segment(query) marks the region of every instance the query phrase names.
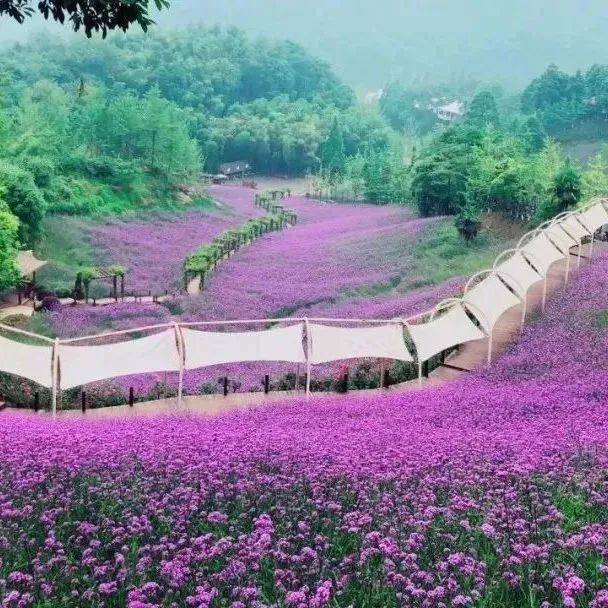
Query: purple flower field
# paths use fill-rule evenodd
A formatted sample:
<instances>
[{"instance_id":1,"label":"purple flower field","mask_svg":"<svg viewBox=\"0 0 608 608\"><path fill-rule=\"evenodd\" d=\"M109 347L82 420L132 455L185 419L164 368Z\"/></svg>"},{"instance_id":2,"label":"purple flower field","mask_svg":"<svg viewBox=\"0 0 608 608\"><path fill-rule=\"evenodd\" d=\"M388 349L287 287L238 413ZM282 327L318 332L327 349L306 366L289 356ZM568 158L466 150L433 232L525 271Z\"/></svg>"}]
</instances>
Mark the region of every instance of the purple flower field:
<instances>
[{"instance_id":1,"label":"purple flower field","mask_svg":"<svg viewBox=\"0 0 608 608\"><path fill-rule=\"evenodd\" d=\"M266 237L224 263L211 277L203 294L191 303L187 320L253 318L262 318L279 314L303 314L308 306L325 303L328 309L347 292L368 286L387 285L403 271L402 264L416 239L426 227L437 222L437 218L415 219L407 208L323 204L294 196L286 204L298 213L299 223L286 231Z\"/></svg>"},{"instance_id":2,"label":"purple flower field","mask_svg":"<svg viewBox=\"0 0 608 608\"><path fill-rule=\"evenodd\" d=\"M4 606L174 608L463 607L608 607L608 363L608 255L603 255L580 272L577 279L553 298L543 319L527 327L521 342L487 372L470 375L458 383L415 393L303 400L211 418L174 416L130 420L61 422L15 414L0 415L0 439L4 448L0 461L0 595Z\"/></svg>"},{"instance_id":3,"label":"purple flower field","mask_svg":"<svg viewBox=\"0 0 608 608\"><path fill-rule=\"evenodd\" d=\"M73 337L179 320L196 321L306 315L332 316L385 317L412 314L433 306L436 302L457 292L461 282L456 280L402 294L393 289L394 280L409 273L410 253L415 240L438 218L416 219L408 208L389 206L324 204L301 197L292 197L285 204L298 213L298 224L281 232L268 235L223 262L208 280L205 290L200 296L180 298L169 307L152 305L118 304L101 308L66 307L48 316L52 327L59 337ZM176 286L181 280L181 266L184 256L224 228L227 219L191 212L172 219L147 222L121 222L100 228L99 241L128 269L128 285L141 289L153 283L161 291L164 285ZM204 384L206 392L218 388L217 379L228 375L240 390L261 390L264 374L270 374L274 378L297 370L283 364L237 364L188 372L185 377L185 393L198 394ZM211 192L241 223L248 214L262 213L253 204L254 191L239 187L212 187ZM122 378L114 383L98 383L91 389L101 391L110 384L118 386L125 393L131 386L139 396L148 393L165 377L149 376ZM314 371L318 377L332 376L332 366L321 366ZM139 246L123 247L130 234ZM169 384L176 385L175 376L168 375ZM372 295L357 292L371 288Z\"/></svg>"},{"instance_id":4,"label":"purple flower field","mask_svg":"<svg viewBox=\"0 0 608 608\"><path fill-rule=\"evenodd\" d=\"M299 223L287 233L278 233L267 236L223 263L211 278L205 292L194 307L206 318L261 317L323 301L332 301L344 291L368 285L383 284L400 275L413 239L429 225L436 223L436 219L415 219L408 209L397 207L380 207L368 205L350 206L320 203L300 197L292 197L285 204L298 212ZM210 241L226 228L243 223L246 218L262 214L263 210L253 205L254 191L236 186L213 187L210 192L223 206L225 213L213 215L194 211L151 221L133 221L111 220L107 224L89 229L91 238L107 263L118 263L128 268L127 283L130 289L159 293L181 287L182 281L182 265L185 257L199 246ZM246 279L247 290L242 288Z\"/></svg>"},{"instance_id":5,"label":"purple flower field","mask_svg":"<svg viewBox=\"0 0 608 608\"><path fill-rule=\"evenodd\" d=\"M167 290L171 292L183 286L182 267L184 259L201 245L210 241L224 230L242 224L250 217L261 215L263 211L252 205L253 194L251 190L229 186L221 189L229 203L211 212L193 210L167 217L161 215L151 220L131 220L111 219L103 224L92 226L88 231L91 241L104 263L123 265L127 270L127 287L129 291L161 293Z\"/></svg>"}]
</instances>

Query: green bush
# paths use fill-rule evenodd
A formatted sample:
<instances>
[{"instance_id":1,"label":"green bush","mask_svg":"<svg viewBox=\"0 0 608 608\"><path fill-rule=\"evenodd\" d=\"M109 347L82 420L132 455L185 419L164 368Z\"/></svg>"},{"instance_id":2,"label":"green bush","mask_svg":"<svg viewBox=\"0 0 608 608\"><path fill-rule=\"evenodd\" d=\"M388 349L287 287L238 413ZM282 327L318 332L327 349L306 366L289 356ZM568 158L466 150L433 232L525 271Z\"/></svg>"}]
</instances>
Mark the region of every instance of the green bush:
<instances>
[{"instance_id":1,"label":"green bush","mask_svg":"<svg viewBox=\"0 0 608 608\"><path fill-rule=\"evenodd\" d=\"M31 174L24 169L4 161L0 161L0 187L3 191L4 198L10 210L20 220L19 231L19 236L22 243L31 244L39 234L42 220L47 208L46 203L40 191L34 182Z\"/></svg>"}]
</instances>

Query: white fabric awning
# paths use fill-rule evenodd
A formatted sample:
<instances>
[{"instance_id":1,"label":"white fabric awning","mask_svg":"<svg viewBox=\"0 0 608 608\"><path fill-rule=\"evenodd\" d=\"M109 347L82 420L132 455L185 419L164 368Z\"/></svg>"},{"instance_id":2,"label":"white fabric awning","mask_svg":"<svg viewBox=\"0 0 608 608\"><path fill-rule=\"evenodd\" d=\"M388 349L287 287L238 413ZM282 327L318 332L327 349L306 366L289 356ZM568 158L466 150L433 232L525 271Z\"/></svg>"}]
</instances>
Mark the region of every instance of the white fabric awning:
<instances>
[{"instance_id":1,"label":"white fabric awning","mask_svg":"<svg viewBox=\"0 0 608 608\"><path fill-rule=\"evenodd\" d=\"M484 334L473 322L459 303L444 314L431 321L421 324L409 325L408 329L416 348L419 362L424 362L439 353L450 348L472 341L484 338Z\"/></svg>"},{"instance_id":2,"label":"white fabric awning","mask_svg":"<svg viewBox=\"0 0 608 608\"><path fill-rule=\"evenodd\" d=\"M185 346L185 369L192 369L221 364L243 362L270 361L302 363L306 361L303 346L303 322L292 326L259 331L228 333L230 332L208 332L184 328L182 332Z\"/></svg>"},{"instance_id":3,"label":"white fabric awning","mask_svg":"<svg viewBox=\"0 0 608 608\"><path fill-rule=\"evenodd\" d=\"M608 224L608 213L602 202L597 203L579 214L580 221L588 228L592 234L604 226Z\"/></svg>"},{"instance_id":4,"label":"white fabric awning","mask_svg":"<svg viewBox=\"0 0 608 608\"><path fill-rule=\"evenodd\" d=\"M535 284L543 280L542 276L532 268L520 252L515 252L511 257L497 266L496 269L499 273L502 271L501 277L519 296L523 298L531 287Z\"/></svg>"},{"instance_id":5,"label":"white fabric awning","mask_svg":"<svg viewBox=\"0 0 608 608\"><path fill-rule=\"evenodd\" d=\"M0 337L0 371L22 377L33 381L44 387L48 388L52 387L52 346L37 346L24 344L4 337Z\"/></svg>"},{"instance_id":6,"label":"white fabric awning","mask_svg":"<svg viewBox=\"0 0 608 608\"><path fill-rule=\"evenodd\" d=\"M34 255L32 250L28 250L24 251L18 251L16 258L16 265L19 272L22 276L26 277L30 276L35 272L45 266L48 262L37 259Z\"/></svg>"},{"instance_id":7,"label":"white fabric awning","mask_svg":"<svg viewBox=\"0 0 608 608\"><path fill-rule=\"evenodd\" d=\"M555 247L545 234L541 232L524 246L522 247L522 251L529 254L530 261L534 266L543 276L547 275L551 266L558 261L564 259L565 255Z\"/></svg>"},{"instance_id":8,"label":"white fabric awning","mask_svg":"<svg viewBox=\"0 0 608 608\"><path fill-rule=\"evenodd\" d=\"M565 231L579 243L583 238L590 236L589 231L585 229L577 219L573 216L568 216L559 222Z\"/></svg>"},{"instance_id":9,"label":"white fabric awning","mask_svg":"<svg viewBox=\"0 0 608 608\"><path fill-rule=\"evenodd\" d=\"M63 344L59 347L60 373L60 385L62 389L68 389L100 380L137 374L170 371L177 371L181 368L174 330L167 330L158 334L138 339L104 345L82 346Z\"/></svg>"},{"instance_id":10,"label":"white fabric awning","mask_svg":"<svg viewBox=\"0 0 608 608\"><path fill-rule=\"evenodd\" d=\"M347 328L330 326L311 323L309 327L311 343L311 363L316 364L334 361L361 358L383 358L407 361L414 361L405 343L402 324L391 324L369 327Z\"/></svg>"},{"instance_id":11,"label":"white fabric awning","mask_svg":"<svg viewBox=\"0 0 608 608\"><path fill-rule=\"evenodd\" d=\"M563 252L567 253L570 248L577 245L578 241L565 232L558 224L557 224L546 227L543 231L553 243L556 246Z\"/></svg>"},{"instance_id":12,"label":"white fabric awning","mask_svg":"<svg viewBox=\"0 0 608 608\"><path fill-rule=\"evenodd\" d=\"M494 326L503 313L515 306L521 303L518 297L513 294L501 281L496 275L490 275L476 285L463 296L462 300L466 303L471 303L471 311L478 319L486 331L491 332ZM478 309L484 314L478 317L477 309Z\"/></svg>"}]
</instances>

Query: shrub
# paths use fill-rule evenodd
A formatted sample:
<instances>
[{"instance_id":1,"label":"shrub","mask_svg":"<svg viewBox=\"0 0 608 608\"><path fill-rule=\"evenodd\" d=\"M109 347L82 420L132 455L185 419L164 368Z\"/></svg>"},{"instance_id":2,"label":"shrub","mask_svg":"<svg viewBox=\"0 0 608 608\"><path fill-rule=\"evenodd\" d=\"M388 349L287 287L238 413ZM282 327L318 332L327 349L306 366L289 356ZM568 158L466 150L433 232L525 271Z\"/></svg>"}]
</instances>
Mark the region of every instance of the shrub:
<instances>
[{"instance_id":1,"label":"shrub","mask_svg":"<svg viewBox=\"0 0 608 608\"><path fill-rule=\"evenodd\" d=\"M41 304L41 310L48 312L53 312L57 311L61 309L61 304L57 296L51 295L47 295L42 299Z\"/></svg>"}]
</instances>

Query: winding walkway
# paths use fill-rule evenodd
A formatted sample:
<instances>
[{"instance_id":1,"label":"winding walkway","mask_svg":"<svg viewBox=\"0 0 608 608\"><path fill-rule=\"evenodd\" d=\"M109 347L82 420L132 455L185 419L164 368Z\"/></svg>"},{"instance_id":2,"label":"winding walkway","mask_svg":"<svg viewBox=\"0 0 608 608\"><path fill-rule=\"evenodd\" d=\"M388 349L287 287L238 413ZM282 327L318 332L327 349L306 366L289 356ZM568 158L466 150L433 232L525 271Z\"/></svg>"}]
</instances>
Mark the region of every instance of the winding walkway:
<instances>
[{"instance_id":1,"label":"winding walkway","mask_svg":"<svg viewBox=\"0 0 608 608\"><path fill-rule=\"evenodd\" d=\"M180 407L175 399L166 399L138 403L131 407L127 405L86 410L84 415L78 410L65 410L57 413L62 418L132 417L165 414L185 413L203 415L214 415L280 402L291 402L305 399L304 391L276 391L266 395L260 392L252 393L234 393L225 397L216 395L185 396ZM424 390L425 388L440 386L459 379L471 371L482 368L486 363L488 339L465 344L441 366L437 368L420 383L416 380L393 385L388 388L362 390L345 394L320 392L310 394L312 399L349 397L353 395L386 394L404 391ZM505 352L508 347L518 339L521 328L521 306L517 306L503 314L494 328L493 349L495 359ZM550 270L547 283L547 296L548 298L563 287L566 261L562 260L553 265ZM527 301L527 319L541 311L543 287L541 282L529 291ZM596 242L594 246L596 253L600 251L608 251L608 243ZM583 246L583 256L588 252L588 246Z\"/></svg>"}]
</instances>

